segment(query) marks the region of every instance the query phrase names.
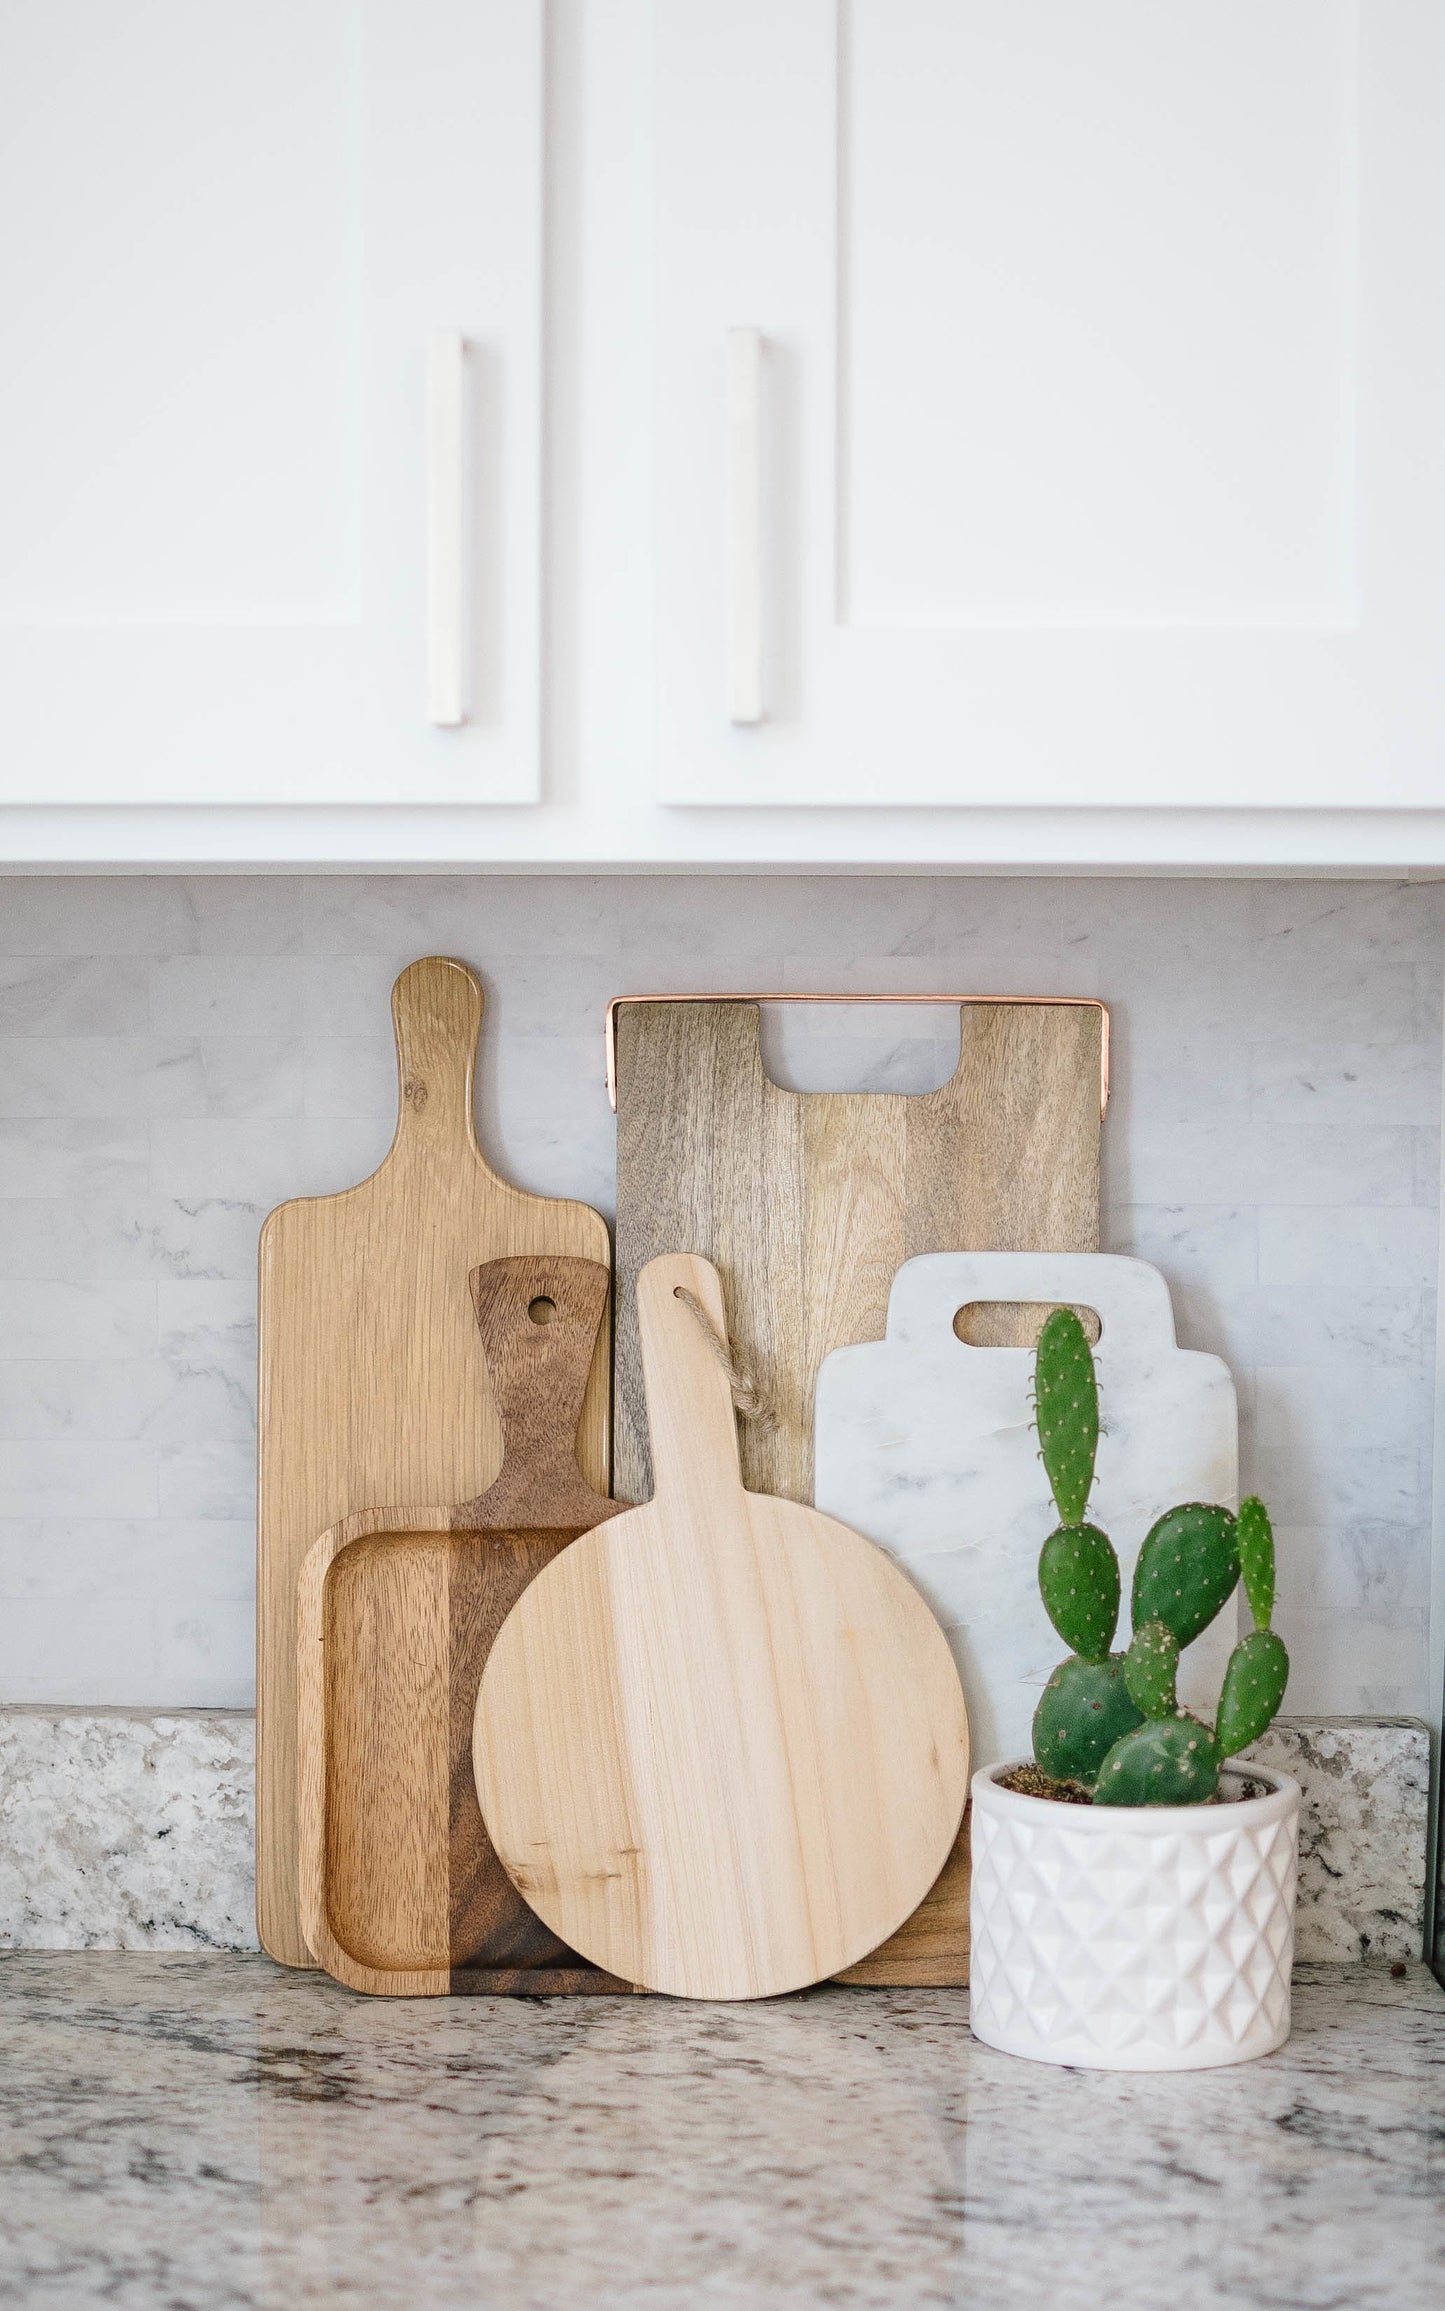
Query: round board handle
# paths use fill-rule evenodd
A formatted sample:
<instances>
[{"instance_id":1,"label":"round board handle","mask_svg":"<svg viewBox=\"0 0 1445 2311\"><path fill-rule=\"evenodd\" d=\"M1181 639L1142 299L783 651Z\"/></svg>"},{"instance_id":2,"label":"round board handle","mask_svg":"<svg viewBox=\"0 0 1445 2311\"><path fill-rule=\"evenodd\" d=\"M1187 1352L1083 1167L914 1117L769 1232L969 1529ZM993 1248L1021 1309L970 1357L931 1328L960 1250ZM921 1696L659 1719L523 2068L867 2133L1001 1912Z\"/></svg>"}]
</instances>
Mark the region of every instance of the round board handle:
<instances>
[{"instance_id":1,"label":"round board handle","mask_svg":"<svg viewBox=\"0 0 1445 2311\"><path fill-rule=\"evenodd\" d=\"M470 1272L470 1287L503 1439L503 1464L492 1487L457 1511L458 1523L498 1528L512 1520L530 1527L592 1524L612 1506L583 1479L576 1457L577 1432L599 1327L606 1312L610 1272L598 1262L565 1255L523 1254L484 1263Z\"/></svg>"},{"instance_id":2,"label":"round board handle","mask_svg":"<svg viewBox=\"0 0 1445 2311\"><path fill-rule=\"evenodd\" d=\"M446 957L426 957L408 966L395 981L391 1001L399 1070L399 1113L393 1156L422 1152L440 1145L477 1151L473 1103L476 1059L485 1001L479 981L465 964Z\"/></svg>"},{"instance_id":3,"label":"round board handle","mask_svg":"<svg viewBox=\"0 0 1445 2311\"><path fill-rule=\"evenodd\" d=\"M693 1254L669 1254L650 1261L638 1273L637 1296L642 1366L648 1414L655 1499L669 1503L715 1500L720 1492L742 1492L737 1422L730 1380L717 1348L729 1338L721 1280L712 1262ZM697 1301L717 1339L711 1340L683 1293Z\"/></svg>"}]
</instances>

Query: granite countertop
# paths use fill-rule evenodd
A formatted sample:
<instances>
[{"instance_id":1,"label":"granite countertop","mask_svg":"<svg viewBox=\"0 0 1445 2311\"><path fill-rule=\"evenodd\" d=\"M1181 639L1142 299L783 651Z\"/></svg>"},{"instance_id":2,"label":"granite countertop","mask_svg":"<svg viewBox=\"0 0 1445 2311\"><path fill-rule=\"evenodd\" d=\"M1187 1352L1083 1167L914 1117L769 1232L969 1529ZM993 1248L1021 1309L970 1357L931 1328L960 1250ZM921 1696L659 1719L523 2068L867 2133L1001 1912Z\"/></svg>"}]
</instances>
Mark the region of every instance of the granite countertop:
<instances>
[{"instance_id":1,"label":"granite countertop","mask_svg":"<svg viewBox=\"0 0 1445 2311\"><path fill-rule=\"evenodd\" d=\"M1216 2304L1272 2311L1434 2311L1445 2292L1445 1996L1423 1967L1314 1966L1297 1977L1294 2040L1274 2058L1233 2069L1162 2079L1055 2070L989 2052L968 2037L966 1992L827 1990L744 2008L647 2001L370 2001L256 1957L77 1952L0 1958L0 2304L189 2311L315 2304L510 2311L975 2305L994 2311L1187 2311Z\"/></svg>"}]
</instances>

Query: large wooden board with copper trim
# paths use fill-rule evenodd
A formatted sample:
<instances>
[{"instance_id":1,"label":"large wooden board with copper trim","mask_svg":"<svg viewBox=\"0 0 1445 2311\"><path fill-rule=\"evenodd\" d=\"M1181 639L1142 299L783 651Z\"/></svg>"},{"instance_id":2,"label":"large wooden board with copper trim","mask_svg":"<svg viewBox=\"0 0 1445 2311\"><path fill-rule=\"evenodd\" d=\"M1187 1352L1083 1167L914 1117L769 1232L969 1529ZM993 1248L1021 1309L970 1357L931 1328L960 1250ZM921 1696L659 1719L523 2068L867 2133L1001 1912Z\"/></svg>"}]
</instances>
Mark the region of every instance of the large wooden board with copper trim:
<instances>
[{"instance_id":1,"label":"large wooden board with copper trim","mask_svg":"<svg viewBox=\"0 0 1445 2311\"><path fill-rule=\"evenodd\" d=\"M614 1490L633 1501L652 1490L634 1289L642 1266L663 1252L698 1252L719 1268L733 1347L772 1409L776 1425L742 1423L743 1481L754 1490L811 1502L813 1391L821 1360L836 1347L883 1337L891 1278L915 1254L959 1249L1096 1251L1099 1240L1099 1152L1107 1013L1098 1001L960 1000L960 1060L953 1078L932 1094L793 1094L770 1082L762 1061L757 1000L644 1000L616 1006L616 1083L619 1126ZM967 1981L967 1851L963 1837L933 1892L904 1929L849 1976L881 1985L950 1984ZM1027 1344L1036 1316L996 1309L989 1345Z\"/></svg>"}]
</instances>

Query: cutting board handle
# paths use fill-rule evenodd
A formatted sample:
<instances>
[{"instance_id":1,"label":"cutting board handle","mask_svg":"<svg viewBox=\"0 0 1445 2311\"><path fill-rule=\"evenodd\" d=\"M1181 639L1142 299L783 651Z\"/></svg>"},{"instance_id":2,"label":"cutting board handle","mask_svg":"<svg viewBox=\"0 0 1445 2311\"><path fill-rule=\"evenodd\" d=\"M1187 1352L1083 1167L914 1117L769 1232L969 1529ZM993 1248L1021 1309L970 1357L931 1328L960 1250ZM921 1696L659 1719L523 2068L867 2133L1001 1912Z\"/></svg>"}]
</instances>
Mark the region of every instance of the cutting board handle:
<instances>
[{"instance_id":1,"label":"cutting board handle","mask_svg":"<svg viewBox=\"0 0 1445 2311\"><path fill-rule=\"evenodd\" d=\"M578 1257L537 1254L502 1258L472 1269L469 1280L503 1439L503 1464L494 1485L457 1515L462 1522L485 1526L561 1527L596 1522L604 1502L583 1477L576 1460L576 1439L598 1331L606 1308L611 1277L605 1265Z\"/></svg>"},{"instance_id":2,"label":"cutting board handle","mask_svg":"<svg viewBox=\"0 0 1445 2311\"><path fill-rule=\"evenodd\" d=\"M680 1505L692 1499L711 1506L721 1493L742 1491L737 1424L729 1378L696 1313L678 1294L690 1293L702 1307L720 1343L727 1340L727 1322L720 1278L714 1265L698 1255L682 1254L657 1257L642 1268L637 1279L637 1302L655 1498Z\"/></svg>"},{"instance_id":3,"label":"cutting board handle","mask_svg":"<svg viewBox=\"0 0 1445 2311\"><path fill-rule=\"evenodd\" d=\"M897 1269L890 1292L887 1323L888 1340L914 1342L951 1334L957 1310L972 1302L1059 1304L1093 1308L1101 1320L1100 1354L1115 1372L1154 1364L1177 1351L1176 1331L1168 1285L1161 1273L1147 1262L1129 1256L1092 1253L976 1251L917 1255ZM1033 1351L968 1348L965 1354L1028 1354Z\"/></svg>"},{"instance_id":4,"label":"cutting board handle","mask_svg":"<svg viewBox=\"0 0 1445 2311\"><path fill-rule=\"evenodd\" d=\"M473 1101L476 1058L484 1007L481 985L466 964L436 955L413 963L399 975L392 990L392 1009L399 1066L400 1096L397 1131L392 1154L401 1158L440 1145L477 1149Z\"/></svg>"}]
</instances>

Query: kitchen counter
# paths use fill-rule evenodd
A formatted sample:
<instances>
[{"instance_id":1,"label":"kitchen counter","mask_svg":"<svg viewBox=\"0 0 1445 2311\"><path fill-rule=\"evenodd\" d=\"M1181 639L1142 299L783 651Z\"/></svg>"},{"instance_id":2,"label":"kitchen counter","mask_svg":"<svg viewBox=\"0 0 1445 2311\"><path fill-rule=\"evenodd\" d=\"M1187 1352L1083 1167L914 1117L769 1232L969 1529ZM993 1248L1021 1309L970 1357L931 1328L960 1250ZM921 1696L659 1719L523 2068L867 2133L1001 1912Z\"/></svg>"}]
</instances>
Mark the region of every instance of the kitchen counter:
<instances>
[{"instance_id":1,"label":"kitchen counter","mask_svg":"<svg viewBox=\"0 0 1445 2311\"><path fill-rule=\"evenodd\" d=\"M70 1952L0 1958L0 2304L186 2311L308 2304L533 2311L835 2306L1028 2306L1030 2311L1185 2311L1216 2305L1292 2311L1435 2311L1445 2289L1445 1997L1424 1967L1314 1966L1297 1978L1294 2040L1274 2058L1230 2070L1159 2079L1048 2069L994 2054L968 2037L966 1993L828 1990L744 2008L653 2001L370 2001L255 1957Z\"/></svg>"}]
</instances>

